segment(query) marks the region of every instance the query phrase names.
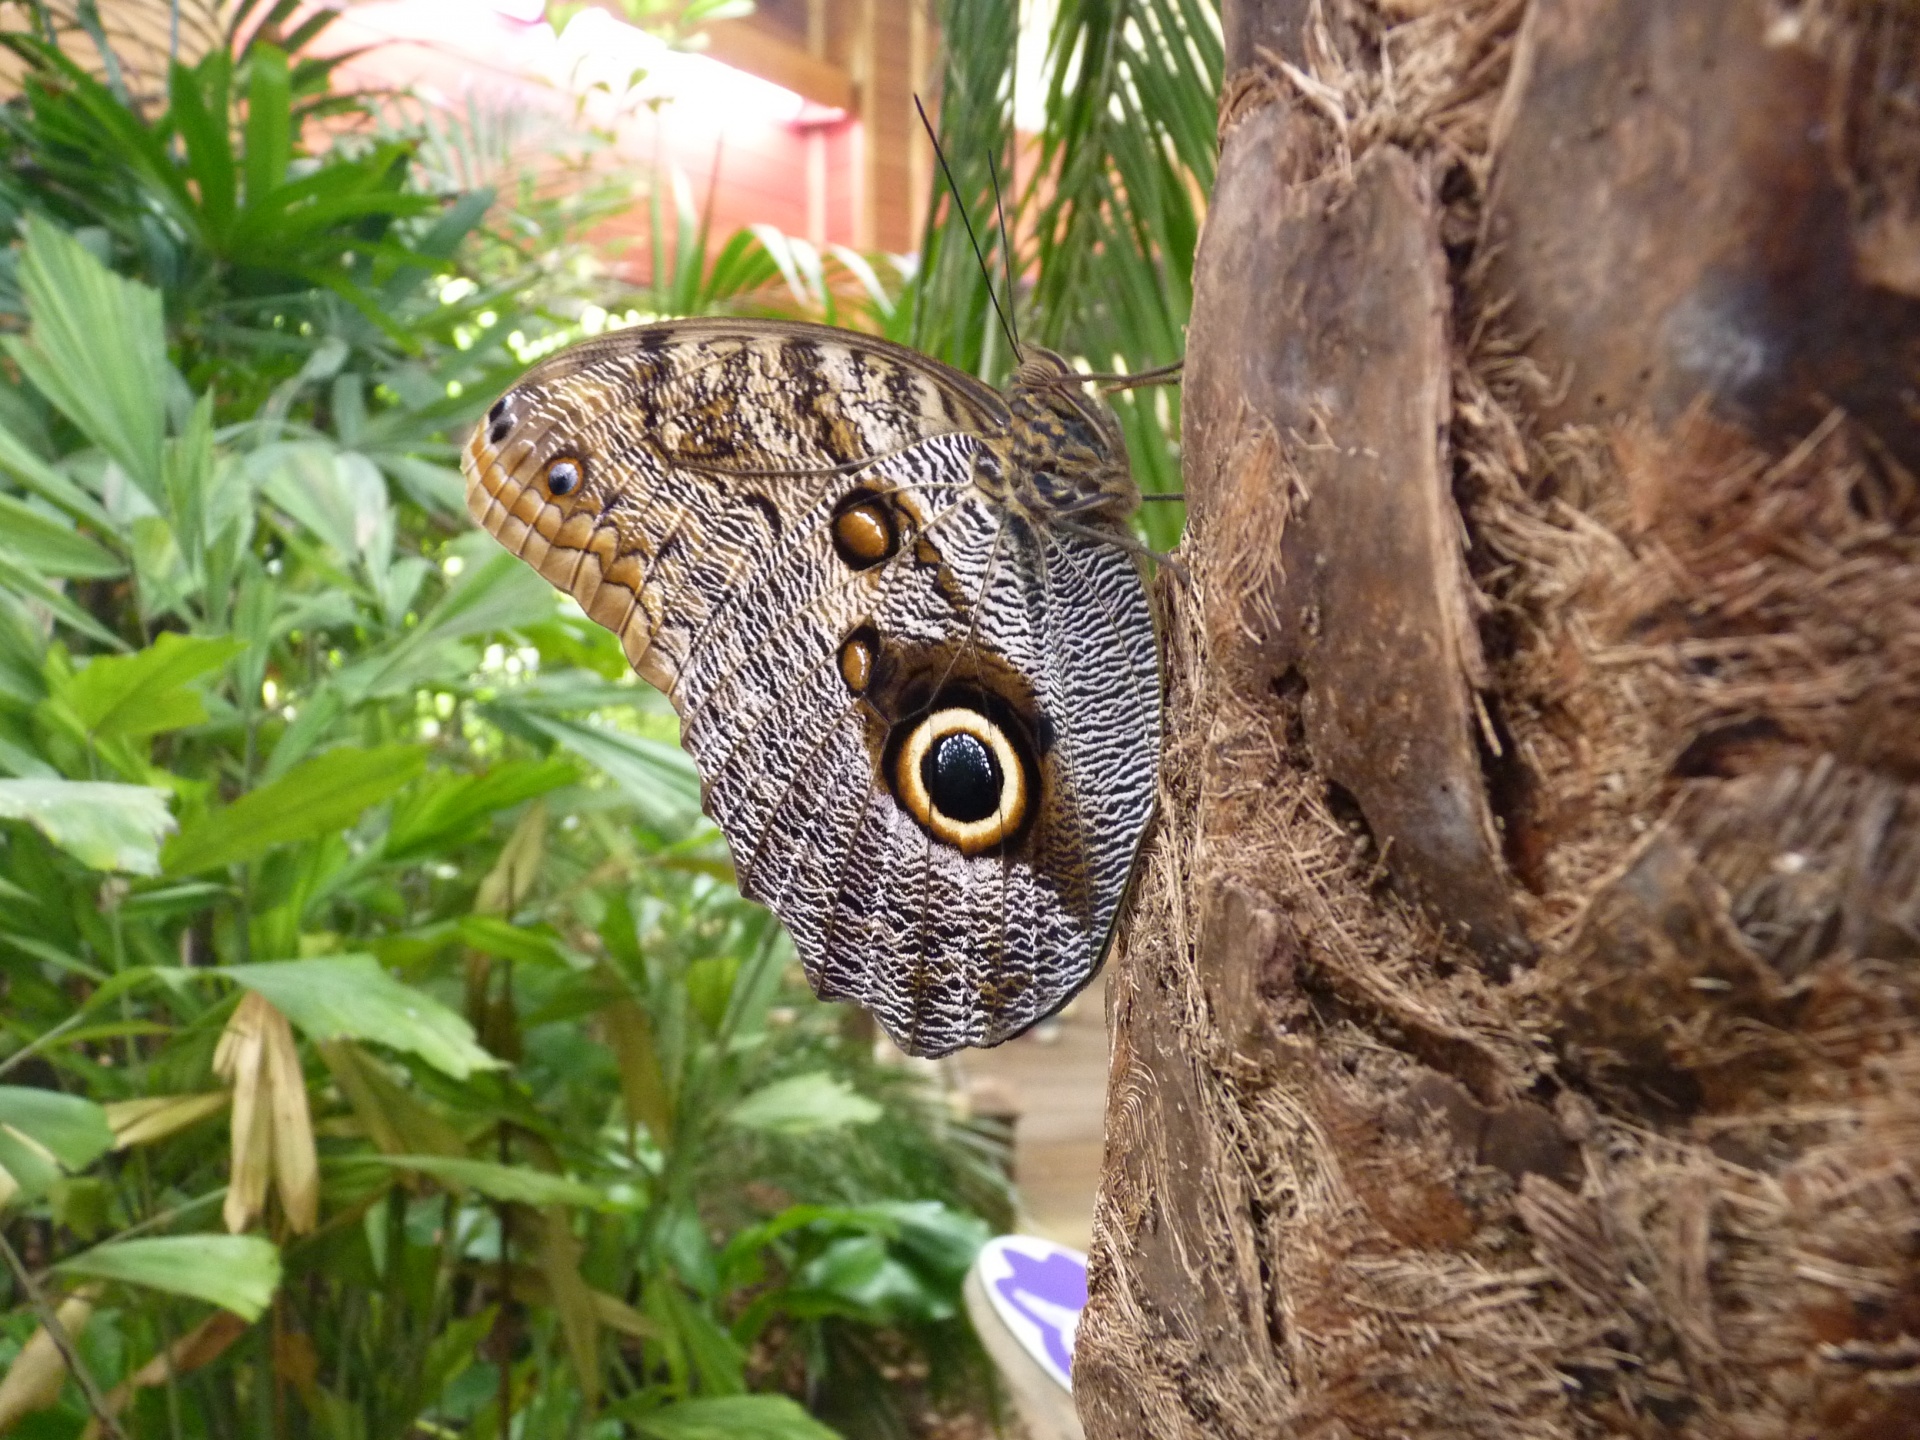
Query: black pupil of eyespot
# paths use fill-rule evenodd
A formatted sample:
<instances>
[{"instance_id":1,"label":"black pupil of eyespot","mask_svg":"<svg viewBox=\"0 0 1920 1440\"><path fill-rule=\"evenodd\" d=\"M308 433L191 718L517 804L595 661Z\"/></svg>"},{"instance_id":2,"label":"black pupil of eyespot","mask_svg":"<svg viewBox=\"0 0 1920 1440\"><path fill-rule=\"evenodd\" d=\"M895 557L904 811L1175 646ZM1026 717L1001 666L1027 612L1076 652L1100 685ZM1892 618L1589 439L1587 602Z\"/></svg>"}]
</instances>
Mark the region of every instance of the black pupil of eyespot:
<instances>
[{"instance_id":1,"label":"black pupil of eyespot","mask_svg":"<svg viewBox=\"0 0 1920 1440\"><path fill-rule=\"evenodd\" d=\"M551 466L548 472L549 487L553 494L565 494L573 488L579 479L579 468L571 461L560 461Z\"/></svg>"},{"instance_id":2,"label":"black pupil of eyespot","mask_svg":"<svg viewBox=\"0 0 1920 1440\"><path fill-rule=\"evenodd\" d=\"M991 748L976 736L961 730L940 737L930 748L922 762L922 778L934 807L943 815L959 823L970 823L990 818L1000 807L1003 784L1002 770Z\"/></svg>"}]
</instances>

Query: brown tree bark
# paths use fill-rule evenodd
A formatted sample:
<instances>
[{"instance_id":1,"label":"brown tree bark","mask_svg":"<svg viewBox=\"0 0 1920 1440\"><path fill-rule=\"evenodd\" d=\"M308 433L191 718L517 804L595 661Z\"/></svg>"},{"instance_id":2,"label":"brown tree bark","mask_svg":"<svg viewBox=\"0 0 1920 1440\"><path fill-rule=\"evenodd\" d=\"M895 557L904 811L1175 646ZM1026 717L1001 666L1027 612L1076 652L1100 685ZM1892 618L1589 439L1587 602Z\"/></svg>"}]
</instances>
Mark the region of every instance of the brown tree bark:
<instances>
[{"instance_id":1,"label":"brown tree bark","mask_svg":"<svg viewBox=\"0 0 1920 1440\"><path fill-rule=\"evenodd\" d=\"M1190 583L1162 582L1170 692L1162 802L1110 988L1108 1148L1075 1394L1093 1440L1263 1436L1920 1436L1920 469L1920 10L1867 0L1228 0L1220 172L1200 250L1184 403Z\"/></svg>"}]
</instances>

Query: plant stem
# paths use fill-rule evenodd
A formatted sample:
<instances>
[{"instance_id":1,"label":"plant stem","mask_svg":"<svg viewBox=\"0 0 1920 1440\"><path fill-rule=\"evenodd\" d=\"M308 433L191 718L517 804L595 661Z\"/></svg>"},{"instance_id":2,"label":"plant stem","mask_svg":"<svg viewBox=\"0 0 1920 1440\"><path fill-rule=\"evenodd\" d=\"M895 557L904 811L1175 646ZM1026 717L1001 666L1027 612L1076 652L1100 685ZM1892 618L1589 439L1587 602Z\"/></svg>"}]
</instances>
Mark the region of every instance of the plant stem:
<instances>
[{"instance_id":1,"label":"plant stem","mask_svg":"<svg viewBox=\"0 0 1920 1440\"><path fill-rule=\"evenodd\" d=\"M72 1337L68 1335L55 1310L4 1234L0 1232L0 1251L15 1279L24 1291L47 1333L82 1392L103 1433L112 1440L127 1440L96 1382L80 1357Z\"/></svg>"}]
</instances>

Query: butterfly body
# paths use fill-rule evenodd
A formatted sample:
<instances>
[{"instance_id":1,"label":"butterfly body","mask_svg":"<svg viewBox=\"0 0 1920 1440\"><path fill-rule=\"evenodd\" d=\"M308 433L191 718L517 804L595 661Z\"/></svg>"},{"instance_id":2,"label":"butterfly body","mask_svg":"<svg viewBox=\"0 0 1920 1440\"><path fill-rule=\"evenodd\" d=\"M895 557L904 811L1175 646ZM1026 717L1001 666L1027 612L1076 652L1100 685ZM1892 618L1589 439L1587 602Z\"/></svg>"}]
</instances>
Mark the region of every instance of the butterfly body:
<instances>
[{"instance_id":1,"label":"butterfly body","mask_svg":"<svg viewBox=\"0 0 1920 1440\"><path fill-rule=\"evenodd\" d=\"M481 524L620 637L633 667L672 700L702 781L704 804L730 842L741 889L785 920L816 992L866 1005L909 1053L932 1054L1004 1040L1065 1003L1099 968L1153 803L1160 728L1157 640L1124 519L1138 501L1112 413L1082 392L1063 361L1042 354L1025 361L1007 395L902 347L826 327L764 321L681 321L630 330L579 345L535 366L483 419L466 454L469 508Z\"/></svg>"}]
</instances>

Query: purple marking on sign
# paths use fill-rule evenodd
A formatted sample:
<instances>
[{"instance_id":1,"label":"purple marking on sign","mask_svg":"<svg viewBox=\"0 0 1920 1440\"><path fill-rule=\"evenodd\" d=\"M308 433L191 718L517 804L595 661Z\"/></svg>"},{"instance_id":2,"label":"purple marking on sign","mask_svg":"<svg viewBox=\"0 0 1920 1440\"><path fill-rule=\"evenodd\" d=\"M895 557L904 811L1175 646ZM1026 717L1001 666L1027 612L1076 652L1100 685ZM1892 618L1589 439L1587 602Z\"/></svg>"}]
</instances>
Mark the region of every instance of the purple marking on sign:
<instances>
[{"instance_id":1,"label":"purple marking on sign","mask_svg":"<svg viewBox=\"0 0 1920 1440\"><path fill-rule=\"evenodd\" d=\"M994 1283L994 1287L1009 1305L1040 1328L1048 1355L1063 1374L1071 1375L1071 1352L1058 1317L1065 1311L1076 1319L1088 1302L1087 1269L1066 1254L1052 1253L1039 1260L1009 1248L1002 1253L1011 1272ZM1037 1299L1043 1303L1037 1306L1030 1302Z\"/></svg>"}]
</instances>

